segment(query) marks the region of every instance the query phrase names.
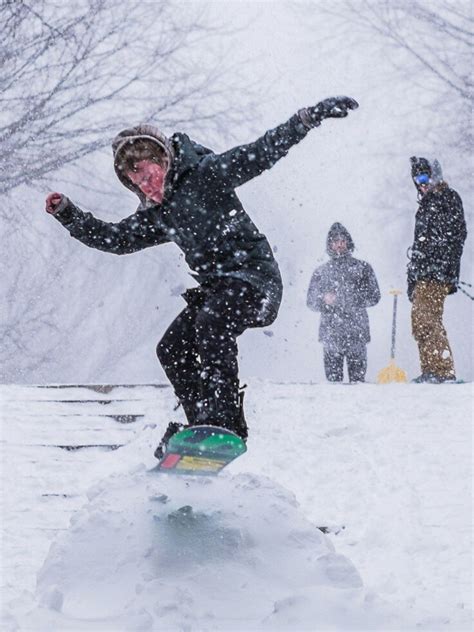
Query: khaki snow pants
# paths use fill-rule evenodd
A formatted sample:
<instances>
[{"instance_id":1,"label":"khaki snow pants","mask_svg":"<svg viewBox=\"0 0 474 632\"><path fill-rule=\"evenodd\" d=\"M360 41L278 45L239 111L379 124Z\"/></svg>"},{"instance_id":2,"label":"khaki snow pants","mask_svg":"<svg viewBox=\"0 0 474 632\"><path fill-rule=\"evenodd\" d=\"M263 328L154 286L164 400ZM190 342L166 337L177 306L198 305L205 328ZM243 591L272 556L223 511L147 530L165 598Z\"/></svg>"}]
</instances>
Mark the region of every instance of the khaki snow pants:
<instances>
[{"instance_id":1,"label":"khaki snow pants","mask_svg":"<svg viewBox=\"0 0 474 632\"><path fill-rule=\"evenodd\" d=\"M414 290L411 317L413 335L419 347L421 370L423 374L430 373L442 379L455 378L453 358L446 331L443 324L443 318L444 302L450 290L450 284L429 280L417 282Z\"/></svg>"}]
</instances>

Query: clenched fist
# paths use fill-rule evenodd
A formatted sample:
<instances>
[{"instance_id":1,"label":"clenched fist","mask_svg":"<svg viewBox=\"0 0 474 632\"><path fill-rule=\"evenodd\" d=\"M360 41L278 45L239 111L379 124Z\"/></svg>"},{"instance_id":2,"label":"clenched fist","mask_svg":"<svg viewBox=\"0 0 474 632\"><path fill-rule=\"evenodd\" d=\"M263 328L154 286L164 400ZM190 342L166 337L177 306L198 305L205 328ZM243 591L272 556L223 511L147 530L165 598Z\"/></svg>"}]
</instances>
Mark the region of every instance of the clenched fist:
<instances>
[{"instance_id":1,"label":"clenched fist","mask_svg":"<svg viewBox=\"0 0 474 632\"><path fill-rule=\"evenodd\" d=\"M61 202L63 198L62 194L54 192L49 194L46 199L46 212L52 214L56 213Z\"/></svg>"}]
</instances>

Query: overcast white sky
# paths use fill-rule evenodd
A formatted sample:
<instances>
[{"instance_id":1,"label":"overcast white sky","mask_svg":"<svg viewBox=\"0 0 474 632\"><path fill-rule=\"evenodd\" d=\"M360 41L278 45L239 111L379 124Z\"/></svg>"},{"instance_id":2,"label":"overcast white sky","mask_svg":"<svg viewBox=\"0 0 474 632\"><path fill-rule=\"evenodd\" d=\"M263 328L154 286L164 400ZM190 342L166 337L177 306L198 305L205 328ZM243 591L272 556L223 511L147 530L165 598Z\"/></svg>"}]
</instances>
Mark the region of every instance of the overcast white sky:
<instances>
[{"instance_id":1,"label":"overcast white sky","mask_svg":"<svg viewBox=\"0 0 474 632\"><path fill-rule=\"evenodd\" d=\"M346 224L356 243L355 256L373 264L384 297L378 306L369 310L373 338L369 348L369 380L389 360L392 299L387 292L395 286L405 290L406 249L412 242L416 194L410 179L409 156L417 154L439 157L447 180L464 198L466 210L470 210L467 183L457 178L458 167L466 158L445 149L442 119L424 104L428 96L398 71L372 38L346 43L327 15L318 13L319 2L214 2L209 7L215 19L229 27L218 44L206 44L202 56L213 56L222 48L258 89L262 104L255 110L253 128L232 130L234 138L202 138L190 125L182 130L219 152L231 145L249 141L291 116L296 110L328 96L346 94L359 100L360 108L346 119L325 122L273 168L238 191L247 211L275 249L284 277L285 291L281 314L266 336L262 330L247 331L240 339L242 375L294 381L323 379L322 350L317 340L318 317L306 308L306 291L313 269L325 260L325 242L328 229L335 220ZM77 243L49 216L41 215L42 199L36 191L28 206L50 248L68 249L79 256L80 266L70 278L66 290L58 292L53 283L46 300L60 310L68 309L82 325L68 334L68 346L47 369L37 368L25 381L152 381L165 379L153 353L157 341L184 304L177 294L192 283L176 247L170 245L119 258L92 251ZM102 152L98 159L99 171L86 183L89 193L72 183L62 190L75 201L107 221L117 221L134 211L135 200L114 177L110 152ZM460 377L471 377L472 301L459 294L448 299L446 318ZM398 362L413 376L419 373L417 350L410 333L409 304L404 295L399 310ZM469 237L464 256L462 277L471 282L471 265L467 255L473 248ZM113 195L104 198L92 191L110 180ZM426 143L427 129L439 131L436 147ZM54 173L46 187L56 190ZM124 121L124 126L142 120L139 111L135 121ZM239 86L235 85L235 99L239 100ZM57 321L60 328L64 326L64 315Z\"/></svg>"}]
</instances>

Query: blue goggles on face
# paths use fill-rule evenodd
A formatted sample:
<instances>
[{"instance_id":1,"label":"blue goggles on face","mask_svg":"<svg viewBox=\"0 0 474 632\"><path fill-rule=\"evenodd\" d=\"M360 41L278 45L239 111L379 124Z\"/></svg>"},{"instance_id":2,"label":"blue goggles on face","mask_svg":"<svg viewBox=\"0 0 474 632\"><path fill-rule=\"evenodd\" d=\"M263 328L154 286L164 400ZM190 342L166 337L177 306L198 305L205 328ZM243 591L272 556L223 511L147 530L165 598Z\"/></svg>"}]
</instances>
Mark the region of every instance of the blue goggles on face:
<instances>
[{"instance_id":1,"label":"blue goggles on face","mask_svg":"<svg viewBox=\"0 0 474 632\"><path fill-rule=\"evenodd\" d=\"M429 175L425 173L420 173L422 174L415 175L413 179L416 184L423 185L428 184L430 180L430 176Z\"/></svg>"}]
</instances>

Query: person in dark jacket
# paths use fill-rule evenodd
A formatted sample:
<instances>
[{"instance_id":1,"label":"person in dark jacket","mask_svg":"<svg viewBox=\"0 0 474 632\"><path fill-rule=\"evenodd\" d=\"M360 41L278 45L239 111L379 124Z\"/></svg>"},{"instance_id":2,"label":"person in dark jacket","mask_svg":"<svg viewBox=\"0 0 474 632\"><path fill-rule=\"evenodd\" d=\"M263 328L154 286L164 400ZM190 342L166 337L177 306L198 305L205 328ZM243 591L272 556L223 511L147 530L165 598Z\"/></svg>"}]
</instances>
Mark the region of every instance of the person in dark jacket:
<instances>
[{"instance_id":1,"label":"person in dark jacket","mask_svg":"<svg viewBox=\"0 0 474 632\"><path fill-rule=\"evenodd\" d=\"M419 204L415 220L414 240L410 250L410 259L407 269L408 297L412 304L411 318L413 335L418 345L422 374L412 381L419 383L423 382L440 383L456 380L453 356L443 321L444 302L447 296L457 291L463 247L467 234L462 201L458 193L444 181L440 164L437 160L431 161L425 158L415 156L410 158L412 179L417 189Z\"/></svg>"},{"instance_id":2,"label":"person in dark jacket","mask_svg":"<svg viewBox=\"0 0 474 632\"><path fill-rule=\"evenodd\" d=\"M118 223L106 223L81 210L62 194L54 193L47 197L46 208L74 237L90 247L120 255L172 241L181 249L198 285L184 294L187 305L170 326L157 346L157 354L181 404L189 424L209 424L227 427L246 439L247 429L239 389L236 338L248 328L268 326L277 317L282 295L282 280L269 243L248 216L234 190L271 167L326 118L342 118L359 105L349 97L334 97L300 110L285 123L267 132L254 142L217 154L193 141L186 134L176 133L168 139L155 127L144 125L122 131L113 142L115 171L122 183L138 195L141 203L134 214ZM182 426L171 422L155 453L161 459L169 439Z\"/></svg>"},{"instance_id":3,"label":"person in dark jacket","mask_svg":"<svg viewBox=\"0 0 474 632\"><path fill-rule=\"evenodd\" d=\"M345 358L350 382L364 382L367 368L367 345L370 340L369 320L366 308L377 304L380 299L379 286L373 269L367 262L359 260L352 256L354 243L348 230L341 223L334 223L328 232L326 249L331 260L316 269L312 276L307 295L307 304L309 308L320 313L319 341L323 344L325 373L329 382L341 382L343 378L344 357Z\"/></svg>"}]
</instances>

